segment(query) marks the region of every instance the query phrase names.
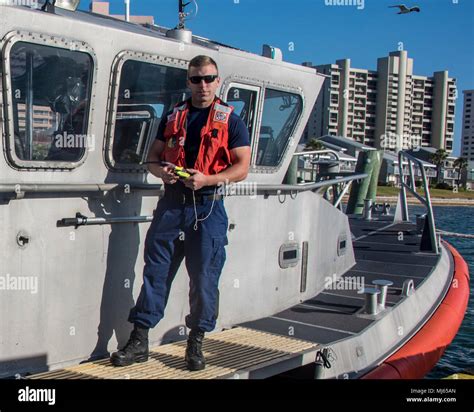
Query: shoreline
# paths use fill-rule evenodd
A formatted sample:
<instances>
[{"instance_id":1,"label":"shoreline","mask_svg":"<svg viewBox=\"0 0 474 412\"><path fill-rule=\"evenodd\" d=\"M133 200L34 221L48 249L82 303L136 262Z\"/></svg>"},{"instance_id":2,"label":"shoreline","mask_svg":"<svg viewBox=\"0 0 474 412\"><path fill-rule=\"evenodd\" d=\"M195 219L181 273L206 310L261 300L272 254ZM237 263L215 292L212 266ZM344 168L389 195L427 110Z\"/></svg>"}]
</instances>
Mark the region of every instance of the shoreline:
<instances>
[{"instance_id":1,"label":"shoreline","mask_svg":"<svg viewBox=\"0 0 474 412\"><path fill-rule=\"evenodd\" d=\"M468 199L456 198L452 199L438 198L431 198L432 205L441 206L474 206L474 199ZM394 206L396 205L398 198L397 196L376 196L376 203L389 203ZM416 198L407 196L407 203L410 205L422 205ZM343 200L346 204L349 197L346 195Z\"/></svg>"},{"instance_id":2,"label":"shoreline","mask_svg":"<svg viewBox=\"0 0 474 412\"><path fill-rule=\"evenodd\" d=\"M432 205L451 206L474 206L474 199L468 199L456 198L452 199L438 198L431 198ZM392 203L396 204L398 197L394 196L376 196L376 202L385 202ZM407 203L410 205L421 205L421 203L415 198L407 196Z\"/></svg>"}]
</instances>

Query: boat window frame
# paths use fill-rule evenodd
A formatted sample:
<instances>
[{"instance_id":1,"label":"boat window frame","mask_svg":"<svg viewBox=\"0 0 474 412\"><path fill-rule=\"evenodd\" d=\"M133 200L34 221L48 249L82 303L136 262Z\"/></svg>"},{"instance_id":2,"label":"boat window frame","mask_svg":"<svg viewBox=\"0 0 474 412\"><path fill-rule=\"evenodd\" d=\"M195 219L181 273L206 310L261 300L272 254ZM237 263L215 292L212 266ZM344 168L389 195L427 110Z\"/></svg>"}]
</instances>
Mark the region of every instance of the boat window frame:
<instances>
[{"instance_id":1,"label":"boat window frame","mask_svg":"<svg viewBox=\"0 0 474 412\"><path fill-rule=\"evenodd\" d=\"M259 88L256 104L252 134L250 138L251 155L250 162L249 172L253 172L256 155L256 151L259 134L257 131L260 127L262 103L262 97L264 90L264 82L260 80L241 76L236 74L231 74L222 79L221 87L218 95L220 99L226 102L226 98L231 88L236 85L241 86L244 88Z\"/></svg>"},{"instance_id":2,"label":"boat window frame","mask_svg":"<svg viewBox=\"0 0 474 412\"><path fill-rule=\"evenodd\" d=\"M85 53L91 58L92 62L91 80L89 93L90 97L87 116L87 125L84 135L89 136L92 129L97 87L97 76L98 70L97 57L95 51L87 42L80 40L64 36L59 36L38 32L16 30L6 34L0 42L0 54L2 58L3 83L2 98L4 103L3 108L5 131L5 143L7 163L14 169L34 171L47 171L51 170L60 171L65 171L75 169L85 163L88 157L89 150L86 149L80 158L75 161L24 160L19 158L16 153L15 148L13 105L11 90L12 86L11 71L11 50L16 43L21 42Z\"/></svg>"},{"instance_id":3,"label":"boat window frame","mask_svg":"<svg viewBox=\"0 0 474 412\"><path fill-rule=\"evenodd\" d=\"M231 104L226 100L229 93L232 88L238 88L246 90L253 91L257 93L254 110L251 128L252 132L252 135L249 135L250 140L251 152L251 165L252 163L253 155L256 149L254 151L255 142L257 139L257 135L256 130L257 120L259 113L260 100L260 96L262 92L262 85L248 84L235 80L226 83L226 88L224 93L222 93L222 98L227 104Z\"/></svg>"},{"instance_id":4,"label":"boat window frame","mask_svg":"<svg viewBox=\"0 0 474 412\"><path fill-rule=\"evenodd\" d=\"M300 127L306 107L306 99L302 88L300 87L289 85L242 76L236 74L232 74L223 79L219 95L220 98L225 101L227 95L231 87L235 84L243 86L254 87L260 88L255 116L253 134L253 140L251 140L251 156L249 172L253 173L268 174L273 174L278 172L284 164L284 161L290 146L295 145L299 143L294 141L294 132ZM273 90L286 92L298 95L301 100L301 110L295 123L294 127L283 152L279 164L274 166L266 166L256 165L259 137L260 139L260 130L263 112L265 92L267 88Z\"/></svg>"},{"instance_id":5,"label":"boat window frame","mask_svg":"<svg viewBox=\"0 0 474 412\"><path fill-rule=\"evenodd\" d=\"M173 68L183 69L187 73L189 61L187 60L173 57L130 50L122 50L115 56L112 66L106 113L106 126L104 144L104 158L107 167L115 172L130 173L146 173L148 169L146 165L127 163L121 163L116 161L113 156L113 150L118 101L118 95L120 88L120 83L123 66L129 60L135 61ZM154 140L155 139L147 135L148 139L145 143L143 157L146 158Z\"/></svg>"},{"instance_id":6,"label":"boat window frame","mask_svg":"<svg viewBox=\"0 0 474 412\"><path fill-rule=\"evenodd\" d=\"M270 82L265 82L265 86L261 95L260 104L258 130L258 138L255 143L255 150L252 156L252 167L253 171L261 173L277 173L283 165L290 147L299 143L300 142L295 142L294 136L296 131L300 126L306 106L306 100L302 88L278 84ZM258 143L260 139L260 131L263 114L266 91L268 89L293 94L298 96L301 100L301 108L291 132L286 142L285 147L280 156L280 159L277 165L268 166L255 164L258 151Z\"/></svg>"}]
</instances>

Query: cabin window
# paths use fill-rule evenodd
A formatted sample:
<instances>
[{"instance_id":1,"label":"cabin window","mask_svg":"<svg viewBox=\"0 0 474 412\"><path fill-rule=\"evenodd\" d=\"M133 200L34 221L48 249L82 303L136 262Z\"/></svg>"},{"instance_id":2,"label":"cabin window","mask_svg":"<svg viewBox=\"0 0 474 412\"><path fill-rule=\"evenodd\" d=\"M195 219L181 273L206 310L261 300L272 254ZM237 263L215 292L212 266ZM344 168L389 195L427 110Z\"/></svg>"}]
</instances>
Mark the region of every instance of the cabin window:
<instances>
[{"instance_id":1,"label":"cabin window","mask_svg":"<svg viewBox=\"0 0 474 412\"><path fill-rule=\"evenodd\" d=\"M34 162L47 162L54 168L54 162L76 162L82 158L86 150L94 144L87 136L88 115L90 103L93 62L89 54L83 52L19 41L13 45L10 54L11 86L11 99L13 110L14 153L20 165L28 164L34 166Z\"/></svg>"},{"instance_id":2,"label":"cabin window","mask_svg":"<svg viewBox=\"0 0 474 412\"><path fill-rule=\"evenodd\" d=\"M132 165L136 165L145 160L149 146L153 143L162 116L172 109L174 105L188 96L188 91L186 87L187 70L134 60L127 60L124 64L121 71L117 110L113 137L112 156L116 167L126 167Z\"/></svg>"},{"instance_id":3,"label":"cabin window","mask_svg":"<svg viewBox=\"0 0 474 412\"><path fill-rule=\"evenodd\" d=\"M302 111L302 100L299 95L282 91L270 89L265 90L264 104L257 151L256 165L261 166L277 166L281 160L292 135L297 121Z\"/></svg>"},{"instance_id":4,"label":"cabin window","mask_svg":"<svg viewBox=\"0 0 474 412\"><path fill-rule=\"evenodd\" d=\"M234 113L238 115L243 121L247 127L250 139L252 141L257 101L258 99L258 92L259 88L247 86L232 86L227 93L226 101L230 106L234 107Z\"/></svg>"}]
</instances>

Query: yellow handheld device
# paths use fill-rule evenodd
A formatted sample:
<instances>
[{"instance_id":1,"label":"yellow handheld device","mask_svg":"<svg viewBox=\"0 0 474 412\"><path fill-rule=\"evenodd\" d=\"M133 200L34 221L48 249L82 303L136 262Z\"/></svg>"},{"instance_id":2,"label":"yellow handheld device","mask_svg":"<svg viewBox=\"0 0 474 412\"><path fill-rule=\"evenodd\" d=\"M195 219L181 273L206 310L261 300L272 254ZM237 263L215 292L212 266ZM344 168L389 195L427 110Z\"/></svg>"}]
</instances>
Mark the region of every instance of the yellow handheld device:
<instances>
[{"instance_id":1,"label":"yellow handheld device","mask_svg":"<svg viewBox=\"0 0 474 412\"><path fill-rule=\"evenodd\" d=\"M175 166L174 171L175 174L181 178L183 178L185 179L190 177L191 175L190 173L186 171L183 167Z\"/></svg>"},{"instance_id":2,"label":"yellow handheld device","mask_svg":"<svg viewBox=\"0 0 474 412\"><path fill-rule=\"evenodd\" d=\"M190 177L192 175L183 167L174 165L173 163L167 162L162 161L161 164L163 166L167 166L173 169L173 171L179 178L186 179Z\"/></svg>"}]
</instances>

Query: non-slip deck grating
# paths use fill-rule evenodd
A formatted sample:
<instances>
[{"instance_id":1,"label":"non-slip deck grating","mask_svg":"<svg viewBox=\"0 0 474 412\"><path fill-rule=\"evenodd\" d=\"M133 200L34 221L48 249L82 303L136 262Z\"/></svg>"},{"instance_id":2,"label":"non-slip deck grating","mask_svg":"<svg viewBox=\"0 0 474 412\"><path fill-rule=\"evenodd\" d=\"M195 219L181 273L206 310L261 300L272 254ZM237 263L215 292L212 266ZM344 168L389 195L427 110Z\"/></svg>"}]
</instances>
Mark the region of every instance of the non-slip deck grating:
<instances>
[{"instance_id":1,"label":"non-slip deck grating","mask_svg":"<svg viewBox=\"0 0 474 412\"><path fill-rule=\"evenodd\" d=\"M124 367L115 367L106 359L82 364L59 370L47 372L30 376L29 379L216 379L238 377L242 371L257 370L260 364L263 368L273 364L277 364L316 350L317 344L305 341L239 327L232 329L206 335L203 346L203 352L206 359L206 369L198 372L191 372L186 369L184 361L185 341L159 346L150 350L150 356L147 362Z\"/></svg>"}]
</instances>

